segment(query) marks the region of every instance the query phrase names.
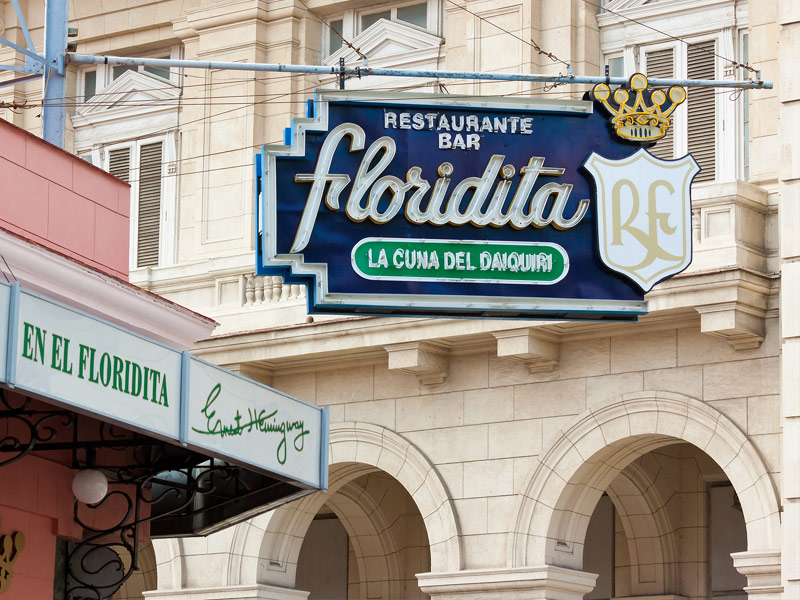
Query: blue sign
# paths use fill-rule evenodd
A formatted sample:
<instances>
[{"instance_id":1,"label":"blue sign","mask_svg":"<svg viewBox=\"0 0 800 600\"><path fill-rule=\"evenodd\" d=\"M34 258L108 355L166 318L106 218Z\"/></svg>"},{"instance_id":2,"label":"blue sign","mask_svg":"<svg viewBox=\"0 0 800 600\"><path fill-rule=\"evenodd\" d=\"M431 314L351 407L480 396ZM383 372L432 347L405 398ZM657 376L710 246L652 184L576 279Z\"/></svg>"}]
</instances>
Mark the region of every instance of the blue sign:
<instances>
[{"instance_id":1,"label":"blue sign","mask_svg":"<svg viewBox=\"0 0 800 600\"><path fill-rule=\"evenodd\" d=\"M257 274L280 274L289 281L308 285L309 312L412 315L617 319L632 320L648 311L642 295L669 270L677 251L691 256L691 247L671 245L667 235L686 229L682 214L670 213L689 170L658 159L614 134L606 116L590 101L509 99L356 92L322 92L308 106L307 117L294 120L283 146L265 147L256 159L258 233ZM645 169L625 167L640 153L649 158ZM646 173L646 181L637 181L634 171Z\"/></svg>"}]
</instances>

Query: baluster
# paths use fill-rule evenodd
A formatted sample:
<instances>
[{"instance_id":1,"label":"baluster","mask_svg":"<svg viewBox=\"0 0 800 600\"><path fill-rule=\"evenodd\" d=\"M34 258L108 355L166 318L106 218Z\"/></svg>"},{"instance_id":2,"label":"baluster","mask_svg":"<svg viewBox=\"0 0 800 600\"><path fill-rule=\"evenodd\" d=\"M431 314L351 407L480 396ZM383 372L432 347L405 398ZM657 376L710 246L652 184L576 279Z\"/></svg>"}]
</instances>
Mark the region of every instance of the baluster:
<instances>
[{"instance_id":1,"label":"baluster","mask_svg":"<svg viewBox=\"0 0 800 600\"><path fill-rule=\"evenodd\" d=\"M275 291L272 284L272 277L268 276L264 278L264 304L268 304L275 301Z\"/></svg>"},{"instance_id":2,"label":"baluster","mask_svg":"<svg viewBox=\"0 0 800 600\"><path fill-rule=\"evenodd\" d=\"M255 279L255 303L260 304L264 304L265 292L264 277L256 276Z\"/></svg>"},{"instance_id":3,"label":"baluster","mask_svg":"<svg viewBox=\"0 0 800 600\"><path fill-rule=\"evenodd\" d=\"M280 301L282 281L282 278L279 276L271 276L272 286L272 293L271 302L275 303Z\"/></svg>"},{"instance_id":4,"label":"baluster","mask_svg":"<svg viewBox=\"0 0 800 600\"><path fill-rule=\"evenodd\" d=\"M280 301L283 302L287 301L289 299L290 289L290 285L285 284L281 277L281 290Z\"/></svg>"},{"instance_id":5,"label":"baluster","mask_svg":"<svg viewBox=\"0 0 800 600\"><path fill-rule=\"evenodd\" d=\"M253 275L245 275L245 305L248 306L253 305L255 296L254 277Z\"/></svg>"}]
</instances>

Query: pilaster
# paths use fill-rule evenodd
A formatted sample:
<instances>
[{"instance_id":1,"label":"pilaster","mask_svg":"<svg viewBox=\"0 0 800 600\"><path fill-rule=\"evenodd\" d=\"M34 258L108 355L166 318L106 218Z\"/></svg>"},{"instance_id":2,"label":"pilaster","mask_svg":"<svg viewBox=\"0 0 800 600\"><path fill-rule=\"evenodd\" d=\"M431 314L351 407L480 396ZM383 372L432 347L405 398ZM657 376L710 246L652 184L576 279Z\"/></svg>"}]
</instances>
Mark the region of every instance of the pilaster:
<instances>
[{"instance_id":1,"label":"pilaster","mask_svg":"<svg viewBox=\"0 0 800 600\"><path fill-rule=\"evenodd\" d=\"M800 58L800 14L795 0L777 0L778 37L768 46L762 42L761 47L775 48L778 73L765 73L767 79L775 75L779 102L778 126L780 214L781 302L782 442L782 463L787 466L781 488L783 541L780 561L784 598L800 598L800 491L800 477L795 466L800 460L800 391L797 368L800 355L800 309L797 304L797 293L800 288L800 245L797 233L800 228L800 213L796 208L800 203L800 170L798 124L800 120L800 77L796 66ZM765 593L765 598L778 597L778 593L772 594Z\"/></svg>"}]
</instances>

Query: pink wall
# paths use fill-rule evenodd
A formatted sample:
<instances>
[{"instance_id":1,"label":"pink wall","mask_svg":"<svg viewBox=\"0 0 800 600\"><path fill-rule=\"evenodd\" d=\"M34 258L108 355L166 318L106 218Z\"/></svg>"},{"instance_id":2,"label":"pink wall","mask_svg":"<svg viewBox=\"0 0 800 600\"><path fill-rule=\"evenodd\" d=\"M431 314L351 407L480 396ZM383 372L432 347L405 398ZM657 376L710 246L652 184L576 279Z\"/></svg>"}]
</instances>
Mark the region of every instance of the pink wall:
<instances>
[{"instance_id":1,"label":"pink wall","mask_svg":"<svg viewBox=\"0 0 800 600\"><path fill-rule=\"evenodd\" d=\"M20 530L25 536L25 547L12 567L14 573L9 590L0 597L4 600L37 600L53 597L54 573L57 537L78 541L84 538L85 532L74 519L72 481L76 471L70 468L72 454L67 450L43 452L41 456L28 455L17 461L0 467L0 535L8 535ZM136 494L133 487L110 482L106 501L98 508L92 510L81 504L79 508L80 519L90 528L109 529L125 521L128 516L128 504L113 490L120 490L129 495ZM96 455L100 464L136 464L126 450L100 449ZM28 440L27 428L14 419L8 419L2 435ZM63 441L70 438L73 429L56 419L47 422L55 433L54 440ZM85 416L79 422L79 431L97 431L100 422ZM4 391L12 406L22 406L22 398L12 392ZM139 539L149 540L149 523L144 521L139 528ZM48 410L54 407L35 400L30 406L30 410ZM145 504L140 507L140 518L149 516L149 505Z\"/></svg>"},{"instance_id":2,"label":"pink wall","mask_svg":"<svg viewBox=\"0 0 800 600\"><path fill-rule=\"evenodd\" d=\"M17 127L0 119L0 226L42 245L111 275L128 281L129 223L130 189L128 185L105 172Z\"/></svg>"},{"instance_id":3,"label":"pink wall","mask_svg":"<svg viewBox=\"0 0 800 600\"><path fill-rule=\"evenodd\" d=\"M2 467L2 484L0 488L0 534L9 534L21 530L25 537L25 546L12 568L14 573L9 590L1 597L5 600L29 600L53 597L53 578L57 536L80 539L82 532L73 519L72 511L73 503L71 484L74 472L68 467L49 461L29 456L21 461Z\"/></svg>"}]
</instances>

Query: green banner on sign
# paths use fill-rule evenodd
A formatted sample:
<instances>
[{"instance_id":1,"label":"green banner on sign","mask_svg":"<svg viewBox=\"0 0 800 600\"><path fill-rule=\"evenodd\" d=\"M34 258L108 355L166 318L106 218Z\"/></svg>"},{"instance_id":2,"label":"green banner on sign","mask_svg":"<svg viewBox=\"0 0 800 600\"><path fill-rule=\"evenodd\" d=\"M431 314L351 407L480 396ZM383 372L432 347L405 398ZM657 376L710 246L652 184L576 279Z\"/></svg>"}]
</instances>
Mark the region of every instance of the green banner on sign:
<instances>
[{"instance_id":1,"label":"green banner on sign","mask_svg":"<svg viewBox=\"0 0 800 600\"><path fill-rule=\"evenodd\" d=\"M507 283L549 285L558 282L567 274L569 267L568 255L559 244L531 242L518 243L454 240L367 238L362 240L353 248L351 256L353 268L357 274L366 279L437 281L458 282Z\"/></svg>"}]
</instances>

